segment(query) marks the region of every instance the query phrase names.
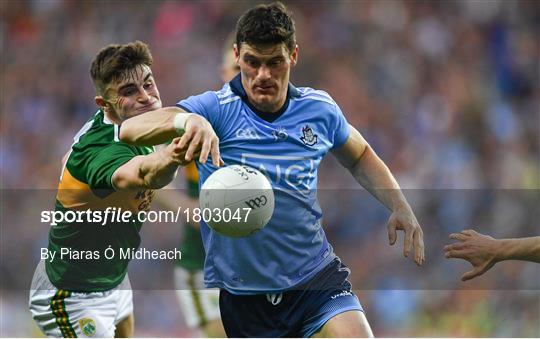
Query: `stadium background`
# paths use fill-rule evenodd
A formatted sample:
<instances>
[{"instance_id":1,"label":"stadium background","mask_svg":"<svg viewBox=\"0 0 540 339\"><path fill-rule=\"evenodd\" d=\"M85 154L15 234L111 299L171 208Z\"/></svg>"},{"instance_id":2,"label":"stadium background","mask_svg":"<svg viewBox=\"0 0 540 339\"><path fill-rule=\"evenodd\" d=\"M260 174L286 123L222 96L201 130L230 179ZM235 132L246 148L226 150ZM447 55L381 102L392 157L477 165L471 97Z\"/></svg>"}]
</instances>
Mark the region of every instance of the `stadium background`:
<instances>
[{"instance_id":1,"label":"stadium background","mask_svg":"<svg viewBox=\"0 0 540 339\"><path fill-rule=\"evenodd\" d=\"M540 234L538 209L539 167L539 27L538 1L400 1L286 2L296 18L300 59L290 78L297 85L324 89L334 97L351 123L359 129L392 170L409 197L426 234L427 266L419 269L401 257L401 240L396 248L388 247L385 224L388 213L354 183L348 174L330 156L324 161L318 177L327 233L337 252L352 269L351 279L377 336L540 336L540 271L537 265L514 262L501 264L469 284L459 283L459 275L470 267L462 262L445 260L441 254L448 233L471 227L499 238ZM3 295L0 301L0 336L39 336L27 309L27 289L41 247L46 245L47 228L32 217L39 205L51 208L60 168L60 159L69 148L73 136L95 109L88 71L91 59L103 45L140 39L150 44L155 60L153 69L165 106L189 95L220 87L218 72L224 41L241 13L254 3L220 1L194 2L17 1L7 0L0 2L2 41L0 68L2 216L0 274ZM136 336L189 336L170 287L172 266L133 262L130 266L135 294ZM175 225L145 225L142 234L144 246L171 247L179 243L180 227Z\"/></svg>"}]
</instances>

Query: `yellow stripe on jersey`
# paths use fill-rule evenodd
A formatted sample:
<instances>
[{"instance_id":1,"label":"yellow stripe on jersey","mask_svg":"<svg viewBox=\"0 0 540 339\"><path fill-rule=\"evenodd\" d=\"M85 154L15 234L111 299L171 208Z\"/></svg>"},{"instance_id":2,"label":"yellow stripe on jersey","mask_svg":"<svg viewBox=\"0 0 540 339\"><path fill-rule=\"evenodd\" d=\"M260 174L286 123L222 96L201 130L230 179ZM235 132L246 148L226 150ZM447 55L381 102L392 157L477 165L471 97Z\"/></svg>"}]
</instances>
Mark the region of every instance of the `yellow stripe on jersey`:
<instances>
[{"instance_id":1,"label":"yellow stripe on jersey","mask_svg":"<svg viewBox=\"0 0 540 339\"><path fill-rule=\"evenodd\" d=\"M65 166L58 188L57 199L64 207L68 208L72 208L83 207L87 205L93 195L89 186L85 183L80 181L73 177L67 168Z\"/></svg>"},{"instance_id":2,"label":"yellow stripe on jersey","mask_svg":"<svg viewBox=\"0 0 540 339\"><path fill-rule=\"evenodd\" d=\"M187 165L185 169L186 171L186 177L189 181L193 182L198 183L199 179L199 176L198 171L194 160Z\"/></svg>"},{"instance_id":3,"label":"yellow stripe on jersey","mask_svg":"<svg viewBox=\"0 0 540 339\"><path fill-rule=\"evenodd\" d=\"M144 210L148 210L153 197L156 191L150 189L114 191L98 190L93 191L90 186L74 177L66 167L64 171L58 187L57 199L64 208L80 210L104 210L108 207L115 207L120 208L124 211L131 211L134 213Z\"/></svg>"}]
</instances>

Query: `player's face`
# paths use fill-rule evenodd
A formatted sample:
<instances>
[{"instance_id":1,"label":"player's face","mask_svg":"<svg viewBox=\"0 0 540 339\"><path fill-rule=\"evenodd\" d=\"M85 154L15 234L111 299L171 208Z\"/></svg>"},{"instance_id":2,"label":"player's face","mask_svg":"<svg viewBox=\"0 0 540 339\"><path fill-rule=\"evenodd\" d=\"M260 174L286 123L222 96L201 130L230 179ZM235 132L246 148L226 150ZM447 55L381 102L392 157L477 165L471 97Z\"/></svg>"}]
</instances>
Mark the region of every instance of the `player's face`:
<instances>
[{"instance_id":1,"label":"player's face","mask_svg":"<svg viewBox=\"0 0 540 339\"><path fill-rule=\"evenodd\" d=\"M162 105L158 89L149 67L145 65L141 65L128 73L121 80L107 86L102 98L104 105L100 104L96 96L96 102L104 107L109 116L119 123L131 117L153 110L160 109Z\"/></svg>"},{"instance_id":2,"label":"player's face","mask_svg":"<svg viewBox=\"0 0 540 339\"><path fill-rule=\"evenodd\" d=\"M260 111L272 113L278 111L285 104L291 67L296 64L298 53L298 46L290 54L284 43L257 47L245 43L241 45L239 52L235 45L235 54L241 71L242 79L242 84L247 94L250 103L256 107Z\"/></svg>"}]
</instances>

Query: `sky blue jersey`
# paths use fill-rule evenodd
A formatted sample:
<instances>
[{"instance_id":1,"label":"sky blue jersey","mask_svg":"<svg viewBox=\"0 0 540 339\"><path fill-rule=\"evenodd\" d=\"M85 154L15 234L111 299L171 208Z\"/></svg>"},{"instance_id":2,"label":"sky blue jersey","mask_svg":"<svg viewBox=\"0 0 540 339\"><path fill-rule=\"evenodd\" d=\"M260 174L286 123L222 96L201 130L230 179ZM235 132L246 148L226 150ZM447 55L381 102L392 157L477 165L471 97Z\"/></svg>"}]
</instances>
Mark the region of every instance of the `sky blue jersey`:
<instances>
[{"instance_id":1,"label":"sky blue jersey","mask_svg":"<svg viewBox=\"0 0 540 339\"><path fill-rule=\"evenodd\" d=\"M310 278L332 261L335 256L320 224L322 213L316 195L318 166L328 151L345 143L349 135L348 124L339 107L326 92L309 88L297 88L289 83L286 103L280 111L271 114L258 111L249 103L239 75L219 91L209 91L178 102L176 106L205 117L212 125L220 140L220 153L226 165L242 164L257 168L269 178L275 193L275 211L269 223L260 232L245 238L232 238L220 235L201 222L201 232L206 253L204 274L206 286L223 288L234 294L252 294L273 293L291 288ZM208 161L205 165L198 164L201 185L216 168Z\"/></svg>"}]
</instances>

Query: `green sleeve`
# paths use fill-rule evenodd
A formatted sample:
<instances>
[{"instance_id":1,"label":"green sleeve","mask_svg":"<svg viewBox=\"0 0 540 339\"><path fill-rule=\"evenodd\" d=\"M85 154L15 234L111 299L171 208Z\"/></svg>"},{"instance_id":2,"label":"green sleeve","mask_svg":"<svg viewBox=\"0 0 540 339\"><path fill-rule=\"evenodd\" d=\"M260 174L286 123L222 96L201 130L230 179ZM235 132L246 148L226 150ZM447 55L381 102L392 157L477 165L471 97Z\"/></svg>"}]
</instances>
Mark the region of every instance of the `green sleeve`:
<instances>
[{"instance_id":1,"label":"green sleeve","mask_svg":"<svg viewBox=\"0 0 540 339\"><path fill-rule=\"evenodd\" d=\"M121 166L136 156L142 155L142 152L138 152L134 147L123 143L115 143L94 152L88 162L86 176L88 185L93 188L110 189L114 188L112 184L112 174Z\"/></svg>"}]
</instances>

